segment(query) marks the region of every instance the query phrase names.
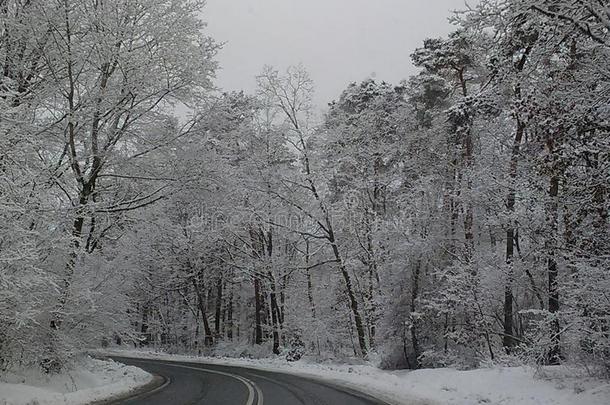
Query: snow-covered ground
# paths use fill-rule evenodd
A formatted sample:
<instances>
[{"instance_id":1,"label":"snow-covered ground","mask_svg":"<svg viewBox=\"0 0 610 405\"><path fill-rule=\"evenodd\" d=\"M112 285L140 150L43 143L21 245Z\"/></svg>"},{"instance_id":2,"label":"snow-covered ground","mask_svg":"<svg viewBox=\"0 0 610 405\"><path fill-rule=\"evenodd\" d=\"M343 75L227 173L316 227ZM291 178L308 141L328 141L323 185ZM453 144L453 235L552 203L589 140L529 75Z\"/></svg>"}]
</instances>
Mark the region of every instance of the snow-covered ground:
<instances>
[{"instance_id":1,"label":"snow-covered ground","mask_svg":"<svg viewBox=\"0 0 610 405\"><path fill-rule=\"evenodd\" d=\"M109 361L99 360L87 357L79 360L73 366L71 370L61 374L50 376L38 371L29 370L0 376L0 405L75 405L86 404L118 395L125 394L152 381L153 376L138 368Z\"/></svg>"},{"instance_id":2,"label":"snow-covered ground","mask_svg":"<svg viewBox=\"0 0 610 405\"><path fill-rule=\"evenodd\" d=\"M537 370L527 367L513 367L489 368L466 371L460 371L452 369L426 369L415 371L384 371L370 365L348 365L314 364L303 361L295 362L287 362L282 359L255 359L211 358L171 355L156 352L130 351L112 351L113 354L134 357L231 365L291 373L312 378L319 378L368 393L391 404L402 405L474 405L478 404L499 405L610 405L610 383L587 377L582 373L561 367L550 367Z\"/></svg>"}]
</instances>

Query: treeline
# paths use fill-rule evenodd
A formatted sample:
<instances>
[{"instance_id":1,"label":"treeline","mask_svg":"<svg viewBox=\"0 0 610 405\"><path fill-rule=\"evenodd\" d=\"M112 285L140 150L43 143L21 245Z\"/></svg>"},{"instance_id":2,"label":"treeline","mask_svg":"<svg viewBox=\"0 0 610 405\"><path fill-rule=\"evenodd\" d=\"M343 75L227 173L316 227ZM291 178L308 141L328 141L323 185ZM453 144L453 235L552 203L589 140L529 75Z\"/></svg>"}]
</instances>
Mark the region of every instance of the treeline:
<instances>
[{"instance_id":1,"label":"treeline","mask_svg":"<svg viewBox=\"0 0 610 405\"><path fill-rule=\"evenodd\" d=\"M132 212L155 202L173 187L161 174L163 167L171 164L162 155L177 139L188 135L197 117L178 122L173 112L177 104L200 105L212 89L211 80L215 67L213 59L217 46L200 32L204 26L197 17L205 2L198 0L1 0L0 6L0 369L19 364L39 364L48 371L60 370L75 350L99 341L102 331L128 329L128 292L139 277L125 270L125 261L115 255L123 237L133 225Z\"/></svg>"},{"instance_id":2,"label":"treeline","mask_svg":"<svg viewBox=\"0 0 610 405\"><path fill-rule=\"evenodd\" d=\"M446 38L429 39L411 56L420 73L395 86L370 80L348 86L319 121L311 103L314 85L301 65L281 73L268 66L258 77L258 92L215 95L210 89L215 44L199 35L195 1L113 1L88 7L65 4L51 13L42 3L14 1L4 12L2 59L12 62L3 79L1 205L6 231L1 234L0 323L0 358L8 365L30 360L57 370L78 345L113 341L185 352L257 356L360 357L378 361L384 367L476 366L485 360L555 364L566 361L610 368L610 226L608 222L610 175L610 13L606 4L590 0L573 2L533 0L487 1L454 17L456 30ZM172 112L178 103L193 112L186 118ZM42 355L30 349L37 344L46 348Z\"/></svg>"}]
</instances>

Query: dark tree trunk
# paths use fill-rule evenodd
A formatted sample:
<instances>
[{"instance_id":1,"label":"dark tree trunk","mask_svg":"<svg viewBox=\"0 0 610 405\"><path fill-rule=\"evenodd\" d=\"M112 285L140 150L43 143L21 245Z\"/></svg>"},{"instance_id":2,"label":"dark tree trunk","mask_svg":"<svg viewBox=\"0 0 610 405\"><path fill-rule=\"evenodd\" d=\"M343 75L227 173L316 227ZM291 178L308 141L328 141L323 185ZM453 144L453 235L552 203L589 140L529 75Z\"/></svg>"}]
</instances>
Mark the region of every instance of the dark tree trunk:
<instances>
[{"instance_id":1,"label":"dark tree trunk","mask_svg":"<svg viewBox=\"0 0 610 405\"><path fill-rule=\"evenodd\" d=\"M142 320L140 329L140 333L142 337L142 338L139 342L140 347L141 346L147 346L149 345L148 330L149 325L148 322L148 313L149 311L148 306L144 305L142 309Z\"/></svg>"},{"instance_id":2,"label":"dark tree trunk","mask_svg":"<svg viewBox=\"0 0 610 405\"><path fill-rule=\"evenodd\" d=\"M260 280L256 275L254 281L255 308L255 344L259 345L263 342L262 319L262 302Z\"/></svg>"},{"instance_id":3,"label":"dark tree trunk","mask_svg":"<svg viewBox=\"0 0 610 405\"><path fill-rule=\"evenodd\" d=\"M504 318L503 323L504 330L503 337L503 346L507 352L511 352L515 344L514 335L513 300L512 286L514 275L514 256L516 232L514 219L512 217L515 207L515 198L516 192L515 187L515 183L517 175L517 165L524 132L526 126L519 120L517 120L517 128L513 145L509 173L510 188L507 198L507 209L509 217L509 222L506 234L506 256L507 274L505 284L503 311Z\"/></svg>"},{"instance_id":4,"label":"dark tree trunk","mask_svg":"<svg viewBox=\"0 0 610 405\"><path fill-rule=\"evenodd\" d=\"M197 297L197 301L199 310L201 314L204 331L204 346L211 346L213 343L213 337L211 329L208 320L207 316L206 303L206 299L204 296L203 289L199 286L197 281L193 277L192 281Z\"/></svg>"},{"instance_id":5,"label":"dark tree trunk","mask_svg":"<svg viewBox=\"0 0 610 405\"><path fill-rule=\"evenodd\" d=\"M84 213L91 192L91 186L86 182L79 198L79 205L76 218L73 223L71 248L66 265L66 273L63 279L58 304L56 309L52 315L50 326L52 330L59 329L62 321L61 313L69 298L70 293L69 291L73 280L77 257L81 242L85 218Z\"/></svg>"},{"instance_id":6,"label":"dark tree trunk","mask_svg":"<svg viewBox=\"0 0 610 405\"><path fill-rule=\"evenodd\" d=\"M230 341L234 340L233 339L233 286L234 285L230 284L229 297L227 311L227 323L226 327L227 333L227 339Z\"/></svg>"},{"instance_id":7,"label":"dark tree trunk","mask_svg":"<svg viewBox=\"0 0 610 405\"><path fill-rule=\"evenodd\" d=\"M421 259L419 259L416 264L412 274L412 281L411 308L411 312L416 312L417 301L419 294L419 287L421 267ZM411 341L413 350L413 354L415 359L415 368L419 369L421 366L420 356L421 352L417 332L417 320L412 318L411 327Z\"/></svg>"},{"instance_id":8,"label":"dark tree trunk","mask_svg":"<svg viewBox=\"0 0 610 405\"><path fill-rule=\"evenodd\" d=\"M341 274L344 280L347 295L354 320L360 350L363 357L367 356L368 352L364 327L358 304L353 288L350 275L341 257L337 245L332 237L331 243L335 257L339 265Z\"/></svg>"},{"instance_id":9,"label":"dark tree trunk","mask_svg":"<svg viewBox=\"0 0 610 405\"><path fill-rule=\"evenodd\" d=\"M507 197L507 208L509 219L506 236L506 256L507 272L505 284L503 311L503 325L504 329L503 338L503 346L508 354L510 353L515 344L514 334L513 299L512 287L514 275L514 255L515 241L517 237L517 233L515 221L512 217L515 209L516 186L517 170L522 141L526 126L520 117L520 113L517 109L514 113L516 120L517 127L511 153L511 158L509 170L509 180L510 184ZM522 72L533 46L530 44L514 67L517 72ZM521 101L521 88L518 83L515 88L514 96L517 101Z\"/></svg>"},{"instance_id":10,"label":"dark tree trunk","mask_svg":"<svg viewBox=\"0 0 610 405\"><path fill-rule=\"evenodd\" d=\"M313 295L313 283L311 273L311 269L309 268L310 256L309 250L310 248L308 239L306 241L306 246L305 263L306 267L307 287L307 294L311 312L314 320L316 319L316 310L315 301Z\"/></svg>"},{"instance_id":11,"label":"dark tree trunk","mask_svg":"<svg viewBox=\"0 0 610 405\"><path fill-rule=\"evenodd\" d=\"M215 333L218 338L220 335L221 320L223 296L223 282L222 277L218 277L216 286L216 290L215 315Z\"/></svg>"},{"instance_id":12,"label":"dark tree trunk","mask_svg":"<svg viewBox=\"0 0 610 405\"><path fill-rule=\"evenodd\" d=\"M556 250L558 223L558 204L557 199L559 192L559 176L553 175L550 180L549 195L550 199L549 204L549 216L550 234L547 243L547 255L548 289L549 293L548 304L549 311L552 317L551 324L551 347L550 347L547 360L550 365L558 365L561 361L560 338L560 328L558 316L559 306L558 273L556 254Z\"/></svg>"},{"instance_id":13,"label":"dark tree trunk","mask_svg":"<svg viewBox=\"0 0 610 405\"><path fill-rule=\"evenodd\" d=\"M465 111L458 119L460 121L455 123L457 129L457 133L462 143L462 156L463 164L467 171L465 173L460 172L459 177L466 175L466 186L467 190L472 190L472 181L471 179L472 173L467 172L473 165L473 150L474 146L472 132L472 118L470 112ZM472 201L465 200L464 203L465 209L463 221L464 227L464 237L465 241L464 258L467 264L471 263L474 250L474 236L473 232L474 214L473 205ZM466 67L462 67L457 74L464 99L468 96L467 85L465 75L466 71ZM474 273L474 269L470 270Z\"/></svg>"},{"instance_id":14,"label":"dark tree trunk","mask_svg":"<svg viewBox=\"0 0 610 405\"><path fill-rule=\"evenodd\" d=\"M272 285L272 290L270 294L271 308L272 329L273 347L273 354L280 354L279 345L280 347L279 324L279 311L275 289L274 285Z\"/></svg>"}]
</instances>

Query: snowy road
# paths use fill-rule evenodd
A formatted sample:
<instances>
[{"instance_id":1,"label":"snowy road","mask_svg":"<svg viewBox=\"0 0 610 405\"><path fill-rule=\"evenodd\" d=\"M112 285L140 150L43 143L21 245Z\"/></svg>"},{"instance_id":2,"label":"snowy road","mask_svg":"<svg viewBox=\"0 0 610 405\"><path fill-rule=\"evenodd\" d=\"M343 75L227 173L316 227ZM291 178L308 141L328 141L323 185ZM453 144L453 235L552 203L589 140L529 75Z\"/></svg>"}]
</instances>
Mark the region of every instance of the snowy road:
<instances>
[{"instance_id":1,"label":"snowy road","mask_svg":"<svg viewBox=\"0 0 610 405\"><path fill-rule=\"evenodd\" d=\"M184 405L189 404L222 405L353 405L387 405L383 402L351 390L293 375L243 368L195 363L174 362L117 357L113 357L116 361L139 367L149 372L165 377L169 381L164 387L150 394L117 402L122 405Z\"/></svg>"}]
</instances>

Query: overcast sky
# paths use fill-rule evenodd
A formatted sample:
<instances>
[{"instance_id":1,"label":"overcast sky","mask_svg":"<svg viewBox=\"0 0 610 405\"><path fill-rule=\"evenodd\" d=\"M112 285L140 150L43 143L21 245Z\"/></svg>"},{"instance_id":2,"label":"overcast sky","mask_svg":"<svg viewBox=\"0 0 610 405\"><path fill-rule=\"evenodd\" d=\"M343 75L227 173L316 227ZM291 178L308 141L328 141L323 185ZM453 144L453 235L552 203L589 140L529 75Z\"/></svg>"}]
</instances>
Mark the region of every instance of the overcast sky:
<instances>
[{"instance_id":1,"label":"overcast sky","mask_svg":"<svg viewBox=\"0 0 610 405\"><path fill-rule=\"evenodd\" d=\"M338 96L348 83L371 77L396 83L417 71L411 64L409 55L427 37L437 37L447 34L452 28L447 19L453 10L464 8L464 0L207 0L207 5L203 12L203 19L208 22L208 33L219 42L228 42L218 56L221 68L217 75L217 84L224 89L253 91L255 87L255 77L266 63L282 69L292 64L303 63L309 71L316 84L316 104L321 107Z\"/></svg>"}]
</instances>

